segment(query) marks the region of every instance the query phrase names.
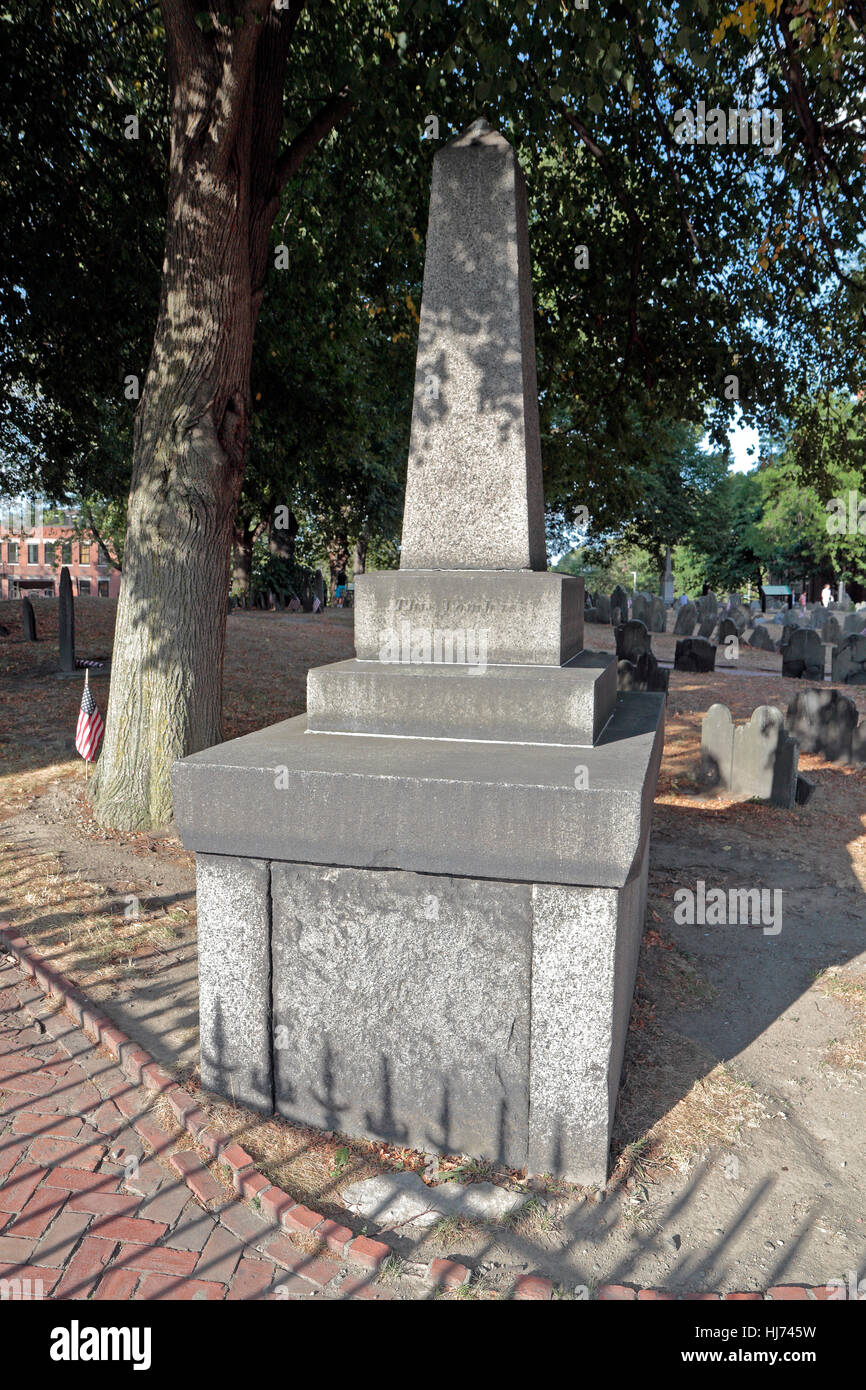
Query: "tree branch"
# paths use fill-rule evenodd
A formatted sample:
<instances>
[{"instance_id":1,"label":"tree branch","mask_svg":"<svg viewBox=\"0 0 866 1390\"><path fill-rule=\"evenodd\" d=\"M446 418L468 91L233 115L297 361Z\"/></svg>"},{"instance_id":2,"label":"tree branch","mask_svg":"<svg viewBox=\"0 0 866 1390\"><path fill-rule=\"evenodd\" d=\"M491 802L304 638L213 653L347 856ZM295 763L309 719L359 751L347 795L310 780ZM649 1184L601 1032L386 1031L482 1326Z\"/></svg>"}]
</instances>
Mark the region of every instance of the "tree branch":
<instances>
[{"instance_id":1,"label":"tree branch","mask_svg":"<svg viewBox=\"0 0 866 1390\"><path fill-rule=\"evenodd\" d=\"M347 86L332 94L319 110L282 153L275 166L275 196L280 193L288 180L299 170L305 160L322 139L333 130L351 109L354 103Z\"/></svg>"},{"instance_id":2,"label":"tree branch","mask_svg":"<svg viewBox=\"0 0 866 1390\"><path fill-rule=\"evenodd\" d=\"M247 0L243 13L243 24L235 32L227 46L221 77L215 98L215 116L210 135L219 148L214 174L220 179L225 173L233 153L238 130L248 96L251 76L254 68L256 51L270 0Z\"/></svg>"}]
</instances>

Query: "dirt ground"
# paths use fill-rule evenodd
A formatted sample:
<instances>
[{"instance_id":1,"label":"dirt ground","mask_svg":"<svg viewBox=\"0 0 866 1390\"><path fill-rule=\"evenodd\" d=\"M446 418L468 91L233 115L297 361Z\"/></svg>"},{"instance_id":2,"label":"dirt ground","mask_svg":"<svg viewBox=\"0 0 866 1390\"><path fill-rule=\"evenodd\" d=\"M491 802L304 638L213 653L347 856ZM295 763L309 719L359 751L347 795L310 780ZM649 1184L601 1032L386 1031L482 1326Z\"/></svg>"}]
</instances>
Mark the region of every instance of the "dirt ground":
<instances>
[{"instance_id":1,"label":"dirt ground","mask_svg":"<svg viewBox=\"0 0 866 1390\"><path fill-rule=\"evenodd\" d=\"M866 1171L860 1150L866 1118L866 768L835 767L805 756L799 765L819 784L809 803L790 812L707 797L697 779L701 717L719 699L742 721L762 702L785 707L801 683L782 679L779 657L741 647L738 661L709 675L671 674L664 756L653 817L647 917L612 1151L613 1176L602 1194L506 1172L456 1155L440 1164L440 1177L491 1177L534 1193L522 1215L504 1228L442 1222L419 1241L394 1236L400 1255L411 1261L433 1249L486 1269L476 1295L496 1297L497 1280L522 1268L552 1275L565 1297L604 1281L680 1289L764 1289L779 1282L814 1284L866 1273ZM15 603L0 603L0 620L13 630L0 645L0 921L13 923L178 1075L196 1086L197 1042L194 873L192 860L175 837L103 832L90 819L81 761L71 748L82 682L57 679L56 602L35 600L40 643L25 642ZM321 615L235 613L229 617L225 694L227 738L302 711L307 668L352 655L351 612L329 611ZM238 1135L275 1182L346 1219L337 1195L343 1184L388 1168L424 1169L425 1157L408 1151L266 1121L204 1095L222 1128ZM755 887L782 892L782 929L773 935L751 926L686 926L674 922L674 892L700 880L710 887ZM110 653L115 603L93 598L77 601L78 651L84 656ZM588 627L586 646L613 651L611 628ZM654 636L658 658L672 660L674 639ZM90 678L104 713L107 678ZM865 717L866 688L846 687Z\"/></svg>"}]
</instances>

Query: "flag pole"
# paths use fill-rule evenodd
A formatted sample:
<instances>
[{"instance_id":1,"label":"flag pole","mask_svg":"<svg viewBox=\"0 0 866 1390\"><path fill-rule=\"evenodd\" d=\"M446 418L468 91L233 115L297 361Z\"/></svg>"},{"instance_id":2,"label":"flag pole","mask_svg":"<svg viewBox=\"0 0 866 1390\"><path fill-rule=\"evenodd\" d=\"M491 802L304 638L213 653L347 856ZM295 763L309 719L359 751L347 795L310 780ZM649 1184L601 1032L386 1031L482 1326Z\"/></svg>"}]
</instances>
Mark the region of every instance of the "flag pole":
<instances>
[{"instance_id":1,"label":"flag pole","mask_svg":"<svg viewBox=\"0 0 866 1390\"><path fill-rule=\"evenodd\" d=\"M89 668L85 668L85 690L89 689ZM88 780L88 761L85 756L85 779L86 785Z\"/></svg>"}]
</instances>

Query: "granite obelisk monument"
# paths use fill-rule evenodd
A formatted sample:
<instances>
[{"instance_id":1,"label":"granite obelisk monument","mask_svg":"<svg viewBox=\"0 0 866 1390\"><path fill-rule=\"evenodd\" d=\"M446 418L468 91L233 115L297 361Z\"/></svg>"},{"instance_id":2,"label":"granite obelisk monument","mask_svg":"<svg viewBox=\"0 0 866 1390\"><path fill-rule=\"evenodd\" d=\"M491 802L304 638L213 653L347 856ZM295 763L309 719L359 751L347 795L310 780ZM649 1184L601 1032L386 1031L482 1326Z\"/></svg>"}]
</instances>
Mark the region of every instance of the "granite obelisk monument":
<instances>
[{"instance_id":1,"label":"granite obelisk monument","mask_svg":"<svg viewBox=\"0 0 866 1390\"><path fill-rule=\"evenodd\" d=\"M617 695L615 658L583 650L583 580L546 571L529 246L524 178L511 145L481 120L438 152L434 162L400 568L356 580L355 659L309 671L307 714L189 757L174 766L175 813L185 843L197 853L202 1074L203 1086L296 1121L442 1152L462 1151L585 1182L604 1182L645 906L650 813L661 749L663 696L644 693Z\"/></svg>"}]
</instances>

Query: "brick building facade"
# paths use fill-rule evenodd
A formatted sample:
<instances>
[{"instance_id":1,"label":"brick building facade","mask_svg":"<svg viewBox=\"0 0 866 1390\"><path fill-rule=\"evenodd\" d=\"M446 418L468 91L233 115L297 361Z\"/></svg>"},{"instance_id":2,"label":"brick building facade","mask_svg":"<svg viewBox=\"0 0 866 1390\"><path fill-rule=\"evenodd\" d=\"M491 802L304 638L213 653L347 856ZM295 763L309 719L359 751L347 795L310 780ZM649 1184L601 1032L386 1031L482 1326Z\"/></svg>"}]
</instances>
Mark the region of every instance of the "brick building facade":
<instances>
[{"instance_id":1,"label":"brick building facade","mask_svg":"<svg viewBox=\"0 0 866 1390\"><path fill-rule=\"evenodd\" d=\"M120 587L121 573L109 562L97 540L78 539L70 525L45 524L32 532L16 530L0 524L0 599L19 598L23 596L54 596L58 592L61 566L69 568L74 596L116 597Z\"/></svg>"}]
</instances>

